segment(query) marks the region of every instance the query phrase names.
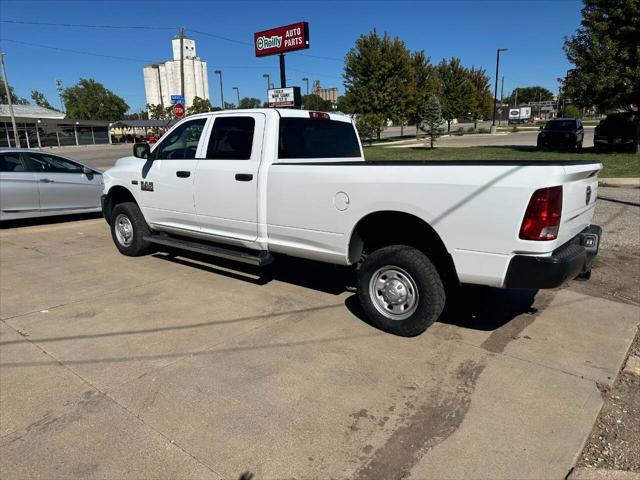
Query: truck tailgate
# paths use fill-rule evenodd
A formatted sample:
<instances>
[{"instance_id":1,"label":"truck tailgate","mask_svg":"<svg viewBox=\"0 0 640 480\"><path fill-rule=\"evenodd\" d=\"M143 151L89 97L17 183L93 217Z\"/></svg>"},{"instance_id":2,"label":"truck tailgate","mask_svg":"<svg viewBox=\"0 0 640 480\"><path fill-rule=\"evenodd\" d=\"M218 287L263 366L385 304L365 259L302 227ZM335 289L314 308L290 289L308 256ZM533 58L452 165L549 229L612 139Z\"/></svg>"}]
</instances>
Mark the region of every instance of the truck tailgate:
<instances>
[{"instance_id":1,"label":"truck tailgate","mask_svg":"<svg viewBox=\"0 0 640 480\"><path fill-rule=\"evenodd\" d=\"M561 244L569 240L590 225L593 217L598 187L598 173L602 168L602 164L598 163L593 164L571 165L565 165L566 180L563 184L563 200L562 217L559 235L559 240Z\"/></svg>"}]
</instances>

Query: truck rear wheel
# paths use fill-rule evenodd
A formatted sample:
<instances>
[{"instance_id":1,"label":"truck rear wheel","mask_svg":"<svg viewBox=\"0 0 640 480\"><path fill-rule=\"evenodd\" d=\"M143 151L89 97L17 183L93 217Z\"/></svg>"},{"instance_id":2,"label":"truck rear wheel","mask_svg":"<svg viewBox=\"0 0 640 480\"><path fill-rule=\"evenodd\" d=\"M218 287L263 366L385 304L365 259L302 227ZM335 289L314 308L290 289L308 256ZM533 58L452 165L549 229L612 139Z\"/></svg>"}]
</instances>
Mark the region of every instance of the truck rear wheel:
<instances>
[{"instance_id":1,"label":"truck rear wheel","mask_svg":"<svg viewBox=\"0 0 640 480\"><path fill-rule=\"evenodd\" d=\"M143 239L151 232L137 204L133 202L124 202L116 205L111 214L111 230L112 238L116 246L121 253L128 256L141 256L151 252L151 243Z\"/></svg>"},{"instance_id":2,"label":"truck rear wheel","mask_svg":"<svg viewBox=\"0 0 640 480\"><path fill-rule=\"evenodd\" d=\"M395 245L382 248L368 255L358 273L358 298L371 324L382 330L396 335L409 337L419 335L437 320L444 309L446 296L439 273L429 259L423 252L409 246Z\"/></svg>"}]
</instances>

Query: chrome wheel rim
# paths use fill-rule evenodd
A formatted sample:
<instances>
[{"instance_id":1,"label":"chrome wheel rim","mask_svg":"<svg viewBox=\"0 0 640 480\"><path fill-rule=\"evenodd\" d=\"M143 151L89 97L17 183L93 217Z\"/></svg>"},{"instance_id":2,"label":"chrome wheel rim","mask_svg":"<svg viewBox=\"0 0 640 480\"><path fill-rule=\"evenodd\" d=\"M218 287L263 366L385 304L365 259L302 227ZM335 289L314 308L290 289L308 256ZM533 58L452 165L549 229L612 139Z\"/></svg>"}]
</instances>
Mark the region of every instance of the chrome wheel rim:
<instances>
[{"instance_id":1,"label":"chrome wheel rim","mask_svg":"<svg viewBox=\"0 0 640 480\"><path fill-rule=\"evenodd\" d=\"M395 320L403 320L411 316L417 309L419 298L418 291L416 283L410 275L404 270L395 266L385 266L376 271L371 278L369 286L369 290L370 296L375 307L381 314L390 319Z\"/></svg>"},{"instance_id":2,"label":"chrome wheel rim","mask_svg":"<svg viewBox=\"0 0 640 480\"><path fill-rule=\"evenodd\" d=\"M117 240L122 245L126 247L131 246L133 239L133 226L130 220L127 216L123 214L119 214L115 220L115 224L114 228Z\"/></svg>"}]
</instances>

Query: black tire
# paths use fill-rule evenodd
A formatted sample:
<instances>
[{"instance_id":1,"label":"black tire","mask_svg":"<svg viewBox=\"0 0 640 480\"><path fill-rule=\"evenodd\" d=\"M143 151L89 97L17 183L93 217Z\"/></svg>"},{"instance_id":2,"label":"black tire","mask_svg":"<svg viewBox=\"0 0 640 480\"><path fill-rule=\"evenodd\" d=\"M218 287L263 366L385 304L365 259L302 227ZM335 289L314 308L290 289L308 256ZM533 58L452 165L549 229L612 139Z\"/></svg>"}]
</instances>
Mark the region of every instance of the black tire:
<instances>
[{"instance_id":1,"label":"black tire","mask_svg":"<svg viewBox=\"0 0 640 480\"><path fill-rule=\"evenodd\" d=\"M583 147L583 143L582 142L578 142L576 145L576 149L577 151L581 151Z\"/></svg>"},{"instance_id":2,"label":"black tire","mask_svg":"<svg viewBox=\"0 0 640 480\"><path fill-rule=\"evenodd\" d=\"M112 238L116 246L121 253L128 256L140 256L148 254L152 251L152 244L142 238L150 234L150 230L137 204L133 202L124 202L116 205L113 209L111 215L111 221L110 225ZM131 236L124 238L123 234L116 231L122 219L125 224L127 219L132 228Z\"/></svg>"},{"instance_id":3,"label":"black tire","mask_svg":"<svg viewBox=\"0 0 640 480\"><path fill-rule=\"evenodd\" d=\"M372 325L386 332L405 337L411 337L421 334L439 318L445 306L446 295L439 273L427 256L419 250L408 246L396 245L379 249L367 256L358 272L358 285L357 294L362 307ZM381 283L386 275L380 276L380 272L394 272L385 283L384 289L393 289L393 281L402 283L401 289L404 293L413 290L412 286L416 287L414 307L405 312L401 311L409 304L381 306L387 301L376 299L383 296L380 289L375 294L375 284L372 288L372 279L378 278ZM389 308L397 308L397 315L387 310ZM405 318L391 318L395 316L409 315ZM385 310L386 314L382 313L380 309ZM393 275L398 275L398 281ZM408 286L404 287L406 281Z\"/></svg>"}]
</instances>

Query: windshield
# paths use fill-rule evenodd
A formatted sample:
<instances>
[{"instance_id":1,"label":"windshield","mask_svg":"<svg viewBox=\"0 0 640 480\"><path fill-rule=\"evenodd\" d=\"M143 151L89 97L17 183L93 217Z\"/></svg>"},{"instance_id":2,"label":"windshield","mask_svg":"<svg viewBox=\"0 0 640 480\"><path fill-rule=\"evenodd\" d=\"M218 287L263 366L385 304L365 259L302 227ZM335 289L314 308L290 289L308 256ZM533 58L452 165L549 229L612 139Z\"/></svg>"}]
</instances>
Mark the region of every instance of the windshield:
<instances>
[{"instance_id":1,"label":"windshield","mask_svg":"<svg viewBox=\"0 0 640 480\"><path fill-rule=\"evenodd\" d=\"M544 130L555 130L568 131L576 129L576 122L573 120L554 120L547 123Z\"/></svg>"},{"instance_id":2,"label":"windshield","mask_svg":"<svg viewBox=\"0 0 640 480\"><path fill-rule=\"evenodd\" d=\"M612 125L622 125L629 124L633 123L638 114L630 113L619 113L615 114L611 114L606 117L606 119L602 121L603 124Z\"/></svg>"}]
</instances>

